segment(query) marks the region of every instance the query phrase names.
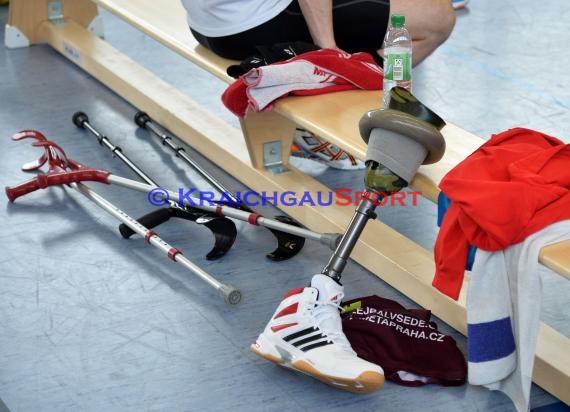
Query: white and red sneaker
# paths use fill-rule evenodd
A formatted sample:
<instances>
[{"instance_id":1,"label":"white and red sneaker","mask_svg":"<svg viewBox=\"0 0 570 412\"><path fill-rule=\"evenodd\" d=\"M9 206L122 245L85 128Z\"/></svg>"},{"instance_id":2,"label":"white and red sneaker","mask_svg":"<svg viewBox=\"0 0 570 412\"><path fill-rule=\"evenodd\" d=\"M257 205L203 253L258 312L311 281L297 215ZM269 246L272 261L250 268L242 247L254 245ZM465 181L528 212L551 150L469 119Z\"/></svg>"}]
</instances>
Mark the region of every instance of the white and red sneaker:
<instances>
[{"instance_id":1,"label":"white and red sneaker","mask_svg":"<svg viewBox=\"0 0 570 412\"><path fill-rule=\"evenodd\" d=\"M293 156L312 159L316 160L336 169L347 170L357 170L364 169L366 166L364 162L355 158L354 156L323 139L308 131L303 129L296 129L293 141L292 152Z\"/></svg>"},{"instance_id":2,"label":"white and red sneaker","mask_svg":"<svg viewBox=\"0 0 570 412\"><path fill-rule=\"evenodd\" d=\"M469 0L452 0L452 5L455 10L463 9L466 8L467 4L468 4Z\"/></svg>"},{"instance_id":3,"label":"white and red sneaker","mask_svg":"<svg viewBox=\"0 0 570 412\"><path fill-rule=\"evenodd\" d=\"M328 276L318 274L313 277L310 287L295 289L287 293L263 332L259 336L256 342L250 346L251 351L264 358L285 367L299 371L337 388L357 393L369 393L380 389L384 382L384 373L381 367L357 357L343 332L339 309L339 305L343 297L343 287Z\"/></svg>"}]
</instances>

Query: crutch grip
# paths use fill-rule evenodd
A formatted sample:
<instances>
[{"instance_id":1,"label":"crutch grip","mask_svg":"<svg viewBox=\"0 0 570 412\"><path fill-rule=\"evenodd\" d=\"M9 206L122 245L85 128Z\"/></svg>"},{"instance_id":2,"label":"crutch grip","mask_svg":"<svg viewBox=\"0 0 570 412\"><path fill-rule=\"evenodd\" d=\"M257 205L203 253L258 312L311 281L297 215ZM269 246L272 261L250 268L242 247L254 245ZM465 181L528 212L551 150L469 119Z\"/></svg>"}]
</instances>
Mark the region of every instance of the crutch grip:
<instances>
[{"instance_id":1,"label":"crutch grip","mask_svg":"<svg viewBox=\"0 0 570 412\"><path fill-rule=\"evenodd\" d=\"M94 181L102 183L108 183L108 178L111 173L107 171L92 169L86 169L84 170L55 172L51 172L47 174L41 174L25 182L13 187L6 187L5 190L7 196L10 202L14 202L17 198L40 189L43 189L52 186L56 186L85 181Z\"/></svg>"},{"instance_id":2,"label":"crutch grip","mask_svg":"<svg viewBox=\"0 0 570 412\"><path fill-rule=\"evenodd\" d=\"M13 202L19 197L37 190L40 189L39 184L36 179L32 179L13 187L6 187L5 190L7 196L10 202Z\"/></svg>"}]
</instances>

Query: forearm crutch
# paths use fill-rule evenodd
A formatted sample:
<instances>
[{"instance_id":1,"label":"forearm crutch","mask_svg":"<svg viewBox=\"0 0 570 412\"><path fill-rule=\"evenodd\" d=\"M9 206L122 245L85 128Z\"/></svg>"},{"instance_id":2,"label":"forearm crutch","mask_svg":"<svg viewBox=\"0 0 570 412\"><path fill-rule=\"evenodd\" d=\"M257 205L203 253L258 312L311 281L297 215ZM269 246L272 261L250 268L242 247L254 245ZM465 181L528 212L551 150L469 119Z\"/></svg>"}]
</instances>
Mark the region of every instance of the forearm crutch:
<instances>
[{"instance_id":1,"label":"forearm crutch","mask_svg":"<svg viewBox=\"0 0 570 412\"><path fill-rule=\"evenodd\" d=\"M66 176L70 170L80 173L85 173L91 176L102 176L106 173L87 168L67 157L62 149L54 143L47 140L44 135L37 131L31 130L25 130L13 136L13 140L20 140L30 138L36 139L32 146L44 148L44 152L38 160L27 163L21 169L25 171L39 170L46 162L50 168L45 175L39 175L33 180L42 182L50 175L51 184L59 185L67 184L79 192L114 217L129 227L144 238L146 242L162 251L172 260L179 263L213 287L224 299L227 304L237 305L241 300L241 292L233 286L222 283L185 257L180 250L172 246L161 238L152 230L147 228L101 196L77 179L66 180L52 179L57 176ZM14 200L9 193L10 189L6 189L10 201Z\"/></svg>"},{"instance_id":2,"label":"forearm crutch","mask_svg":"<svg viewBox=\"0 0 570 412\"><path fill-rule=\"evenodd\" d=\"M295 227L273 219L266 218L258 214L248 212L224 205L200 205L201 199L187 195L180 196L178 193L137 181L114 175L108 171L86 167L67 157L63 149L53 142L47 141L34 143L35 146L53 147L65 161L67 168L54 170L34 177L25 182L15 186L5 188L6 195L11 202L22 196L40 189L55 186L87 181L93 181L108 184L112 184L149 194L156 190L160 190L161 196L175 201L179 204L192 206L216 214L245 221L253 225L257 225L277 230L296 230L299 235L305 237L315 236L313 232L300 227Z\"/></svg>"},{"instance_id":3,"label":"forearm crutch","mask_svg":"<svg viewBox=\"0 0 570 412\"><path fill-rule=\"evenodd\" d=\"M205 226L213 233L215 239L215 243L212 249L207 253L206 258L209 260L214 260L226 254L233 245L237 235L237 231L233 221L224 217L206 213L199 209L188 206L179 206L175 201L169 201L169 207L165 208L158 208L138 219L139 222L146 227L151 229L167 221L171 218L181 218L192 221ZM152 179L145 174L125 155L120 147L113 145L109 139L104 135L98 132L89 122L88 116L82 112L76 112L72 118L73 123L78 127L86 130L92 133L97 139L100 145L110 150L113 155L117 157L147 183L154 186L159 186ZM119 231L124 238L128 238L137 233L126 224L122 223L119 227Z\"/></svg>"},{"instance_id":4,"label":"forearm crutch","mask_svg":"<svg viewBox=\"0 0 570 412\"><path fill-rule=\"evenodd\" d=\"M341 235L337 233L319 233L304 229L300 232L298 223L287 216L275 216L274 219L284 223L279 230L269 228L278 241L279 246L275 251L267 255L271 260L283 260L291 257L297 253L303 245L305 238L317 241L333 250L335 249L340 239ZM197 172L218 190L230 199L234 205L240 204L240 209L252 213L256 213L253 209L239 202L236 195L219 180L203 168L200 164L190 157L184 148L176 144L171 136L164 131L162 127L152 120L145 112L140 111L135 114L134 121L140 127L149 131L159 139L163 145L170 149L189 166Z\"/></svg>"}]
</instances>

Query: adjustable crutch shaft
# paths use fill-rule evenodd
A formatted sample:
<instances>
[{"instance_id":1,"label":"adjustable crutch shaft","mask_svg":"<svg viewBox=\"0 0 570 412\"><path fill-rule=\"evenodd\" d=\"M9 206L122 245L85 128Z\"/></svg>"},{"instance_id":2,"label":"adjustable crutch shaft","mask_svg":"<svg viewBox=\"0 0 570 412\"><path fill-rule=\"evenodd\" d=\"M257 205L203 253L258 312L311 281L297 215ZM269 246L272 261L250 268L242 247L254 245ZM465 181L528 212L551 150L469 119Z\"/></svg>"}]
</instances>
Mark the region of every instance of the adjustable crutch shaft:
<instances>
[{"instance_id":1,"label":"adjustable crutch shaft","mask_svg":"<svg viewBox=\"0 0 570 412\"><path fill-rule=\"evenodd\" d=\"M107 178L106 183L115 184L138 191L148 193L154 189L160 189L162 195L165 196L181 205L186 205L199 208L203 210L248 222L255 225L260 225L272 229L284 231L285 228L287 232L303 237L306 237L318 240L323 236L302 227L297 227L286 224L273 219L263 217L257 214L244 211L232 207L220 205L205 205L201 199L190 196L181 196L177 193L169 190L118 176L110 174Z\"/></svg>"},{"instance_id":2,"label":"adjustable crutch shaft","mask_svg":"<svg viewBox=\"0 0 570 412\"><path fill-rule=\"evenodd\" d=\"M104 210L128 226L134 231L143 237L150 244L156 247L162 251L172 260L179 263L214 288L224 299L227 303L235 305L239 303L241 299L241 292L233 286L227 285L219 281L182 255L181 251L166 242L153 231L148 229L133 218L82 183L72 183L71 186Z\"/></svg>"},{"instance_id":3,"label":"adjustable crutch shaft","mask_svg":"<svg viewBox=\"0 0 570 412\"><path fill-rule=\"evenodd\" d=\"M235 204L239 203L236 195L221 183L211 174L199 164L192 159L186 152L184 148L175 144L170 136L165 133L149 119L150 120L145 120L145 127L148 129L158 137L159 137L162 143L167 146L175 152L177 156L181 158L186 162L219 191L226 194L231 201Z\"/></svg>"},{"instance_id":4,"label":"adjustable crutch shaft","mask_svg":"<svg viewBox=\"0 0 570 412\"><path fill-rule=\"evenodd\" d=\"M132 161L125 155L120 147L113 144L108 138L108 137L98 131L89 123L88 118L85 114L86 113L78 112L73 115L73 121L76 126L86 129L95 136L100 144L108 149L123 162L141 178L147 183L154 186L159 186L148 176Z\"/></svg>"},{"instance_id":5,"label":"adjustable crutch shaft","mask_svg":"<svg viewBox=\"0 0 570 412\"><path fill-rule=\"evenodd\" d=\"M229 198L235 204L239 203L235 193L231 191L209 173L189 156L184 148L175 144L172 137L164 132L146 113L139 111L135 116L135 123L141 127L149 130L160 139L161 143L174 151L176 155L185 161L215 187ZM285 223L275 226L265 225L263 219L258 223L276 230L277 226L279 231L307 238L313 240L318 241L333 250L336 248L341 235L337 233L319 233L290 224ZM253 212L250 208L249 211Z\"/></svg>"}]
</instances>

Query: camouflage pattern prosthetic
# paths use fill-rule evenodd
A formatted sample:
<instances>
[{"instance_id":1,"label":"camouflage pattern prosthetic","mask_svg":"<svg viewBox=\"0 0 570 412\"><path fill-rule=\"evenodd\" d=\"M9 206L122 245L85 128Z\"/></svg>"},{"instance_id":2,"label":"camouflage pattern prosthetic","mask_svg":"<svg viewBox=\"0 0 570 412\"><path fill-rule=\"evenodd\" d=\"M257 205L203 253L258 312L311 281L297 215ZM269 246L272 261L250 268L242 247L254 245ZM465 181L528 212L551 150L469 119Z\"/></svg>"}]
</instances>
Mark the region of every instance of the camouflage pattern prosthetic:
<instances>
[{"instance_id":1,"label":"camouflage pattern prosthetic","mask_svg":"<svg viewBox=\"0 0 570 412\"><path fill-rule=\"evenodd\" d=\"M388 196L393 193L399 191L408 185L408 183L385 166L375 161L368 161L364 178L365 187L368 192L383 192Z\"/></svg>"}]
</instances>

